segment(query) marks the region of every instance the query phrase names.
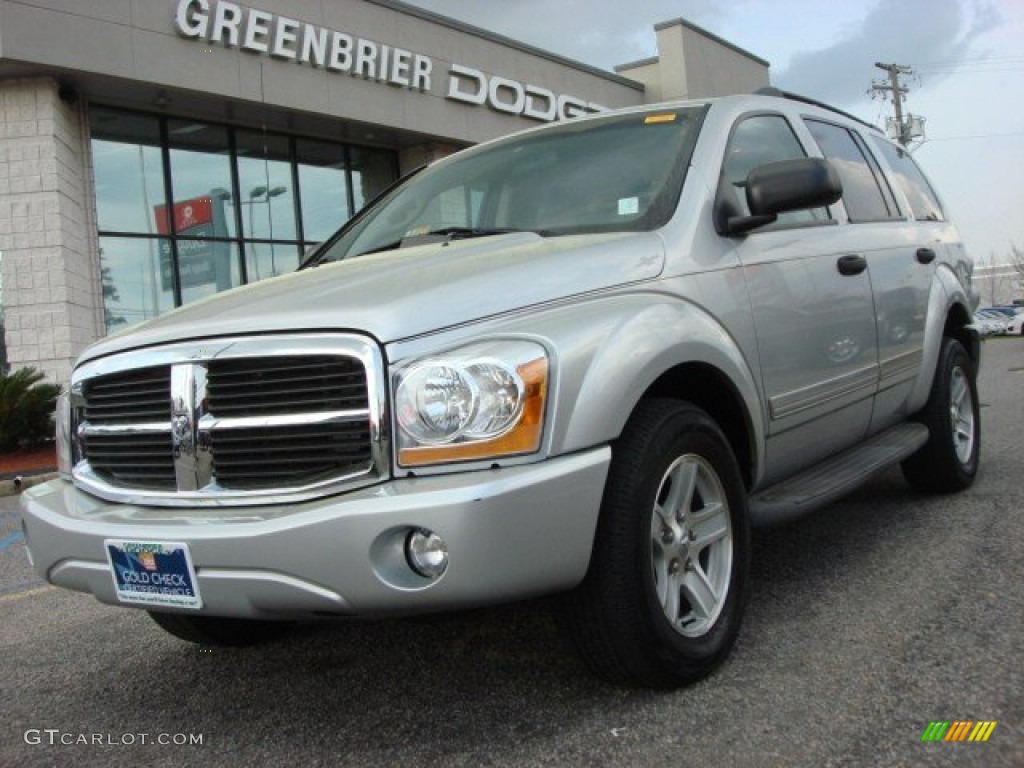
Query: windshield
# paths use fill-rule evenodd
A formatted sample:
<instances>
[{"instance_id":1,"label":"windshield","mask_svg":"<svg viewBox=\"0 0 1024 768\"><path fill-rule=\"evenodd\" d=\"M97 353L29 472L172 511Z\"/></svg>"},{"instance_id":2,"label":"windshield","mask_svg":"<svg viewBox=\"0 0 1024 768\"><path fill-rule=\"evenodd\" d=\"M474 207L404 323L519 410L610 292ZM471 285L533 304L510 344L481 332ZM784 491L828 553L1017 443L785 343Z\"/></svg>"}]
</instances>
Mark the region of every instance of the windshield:
<instances>
[{"instance_id":1,"label":"windshield","mask_svg":"<svg viewBox=\"0 0 1024 768\"><path fill-rule=\"evenodd\" d=\"M549 236L586 233L652 230L666 223L677 203L704 108L686 108L569 122L471 149L436 164L409 179L352 222L312 263L319 263L433 240L527 231Z\"/></svg>"}]
</instances>

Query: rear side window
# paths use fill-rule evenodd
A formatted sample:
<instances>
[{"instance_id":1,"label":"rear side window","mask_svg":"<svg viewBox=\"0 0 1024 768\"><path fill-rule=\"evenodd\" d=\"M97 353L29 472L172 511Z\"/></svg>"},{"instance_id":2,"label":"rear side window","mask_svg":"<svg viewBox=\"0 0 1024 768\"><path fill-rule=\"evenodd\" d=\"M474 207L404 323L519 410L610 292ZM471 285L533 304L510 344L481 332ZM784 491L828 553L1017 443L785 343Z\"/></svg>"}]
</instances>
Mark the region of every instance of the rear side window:
<instances>
[{"instance_id":1,"label":"rear side window","mask_svg":"<svg viewBox=\"0 0 1024 768\"><path fill-rule=\"evenodd\" d=\"M891 193L881 176L880 172L850 131L843 127L821 121L807 119L805 123L825 156L838 172L843 188L843 203L852 222L878 221L897 218L899 213Z\"/></svg>"},{"instance_id":2,"label":"rear side window","mask_svg":"<svg viewBox=\"0 0 1024 768\"><path fill-rule=\"evenodd\" d=\"M720 196L724 195L735 207L739 215L750 215L745 192L746 179L751 170L765 164L806 157L805 151L785 118L775 114L760 114L741 119L736 125L730 138L723 164L720 182ZM780 214L773 228L780 226L791 226L830 220L827 208L818 208Z\"/></svg>"},{"instance_id":3,"label":"rear side window","mask_svg":"<svg viewBox=\"0 0 1024 768\"><path fill-rule=\"evenodd\" d=\"M914 219L944 222L945 218L937 197L921 170L908 152L894 144L872 137L875 144L894 172L896 182L908 199Z\"/></svg>"}]
</instances>

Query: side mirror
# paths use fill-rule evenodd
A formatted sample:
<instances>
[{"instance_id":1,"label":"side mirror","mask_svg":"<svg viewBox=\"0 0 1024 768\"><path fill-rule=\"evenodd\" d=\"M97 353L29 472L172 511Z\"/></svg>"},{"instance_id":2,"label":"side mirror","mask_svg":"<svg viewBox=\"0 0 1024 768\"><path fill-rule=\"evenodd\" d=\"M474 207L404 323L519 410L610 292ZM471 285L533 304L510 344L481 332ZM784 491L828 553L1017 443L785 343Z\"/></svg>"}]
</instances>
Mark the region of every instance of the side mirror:
<instances>
[{"instance_id":1,"label":"side mirror","mask_svg":"<svg viewBox=\"0 0 1024 768\"><path fill-rule=\"evenodd\" d=\"M842 185L837 173L828 161L820 158L799 158L758 166L749 172L745 185L747 205L750 212L750 216L719 216L719 232L726 235L739 235L761 226L774 222L780 213L826 206L836 203L842 197Z\"/></svg>"}]
</instances>

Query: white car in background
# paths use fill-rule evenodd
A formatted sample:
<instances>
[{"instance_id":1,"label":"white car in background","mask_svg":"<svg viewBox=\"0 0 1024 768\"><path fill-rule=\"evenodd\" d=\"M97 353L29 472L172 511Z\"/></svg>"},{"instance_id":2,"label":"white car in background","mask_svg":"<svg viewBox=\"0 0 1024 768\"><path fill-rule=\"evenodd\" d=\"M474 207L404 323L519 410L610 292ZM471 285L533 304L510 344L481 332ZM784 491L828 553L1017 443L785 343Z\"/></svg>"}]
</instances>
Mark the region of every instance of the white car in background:
<instances>
[{"instance_id":1,"label":"white car in background","mask_svg":"<svg viewBox=\"0 0 1024 768\"><path fill-rule=\"evenodd\" d=\"M975 312L974 319L976 325L981 336L1004 335L1006 332L1007 322L1005 317L999 313L994 312L990 309L983 309Z\"/></svg>"},{"instance_id":2,"label":"white car in background","mask_svg":"<svg viewBox=\"0 0 1024 768\"><path fill-rule=\"evenodd\" d=\"M1006 327L1006 333L1014 335L1024 335L1024 307L1017 309L1015 315L1010 320Z\"/></svg>"}]
</instances>

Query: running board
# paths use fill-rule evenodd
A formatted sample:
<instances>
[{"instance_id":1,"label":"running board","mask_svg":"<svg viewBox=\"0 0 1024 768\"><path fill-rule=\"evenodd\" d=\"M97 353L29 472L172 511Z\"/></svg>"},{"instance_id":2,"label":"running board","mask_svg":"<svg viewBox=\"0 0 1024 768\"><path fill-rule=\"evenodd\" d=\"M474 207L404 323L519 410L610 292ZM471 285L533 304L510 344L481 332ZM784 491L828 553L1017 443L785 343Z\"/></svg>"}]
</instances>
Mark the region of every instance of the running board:
<instances>
[{"instance_id":1,"label":"running board","mask_svg":"<svg viewBox=\"0 0 1024 768\"><path fill-rule=\"evenodd\" d=\"M824 462L753 495L749 500L750 521L756 528L783 522L823 507L853 490L875 474L910 456L927 441L929 434L928 428L921 424L908 422L895 426L844 452L834 456Z\"/></svg>"}]
</instances>

